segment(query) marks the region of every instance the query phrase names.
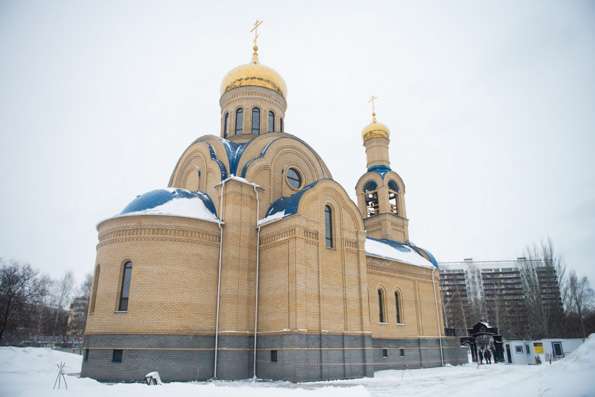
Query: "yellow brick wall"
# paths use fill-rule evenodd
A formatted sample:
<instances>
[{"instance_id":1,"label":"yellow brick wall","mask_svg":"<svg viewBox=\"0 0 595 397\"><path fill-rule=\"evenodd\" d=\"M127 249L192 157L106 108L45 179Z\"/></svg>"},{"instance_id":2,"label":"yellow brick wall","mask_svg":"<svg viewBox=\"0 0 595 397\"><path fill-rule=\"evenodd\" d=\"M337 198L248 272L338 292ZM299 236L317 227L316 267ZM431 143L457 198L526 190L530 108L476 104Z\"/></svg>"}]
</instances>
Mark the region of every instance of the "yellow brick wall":
<instances>
[{"instance_id":1,"label":"yellow brick wall","mask_svg":"<svg viewBox=\"0 0 595 397\"><path fill-rule=\"evenodd\" d=\"M432 281L432 270L372 257L368 257L368 274L370 321L373 336L379 338L430 337L442 336L442 308L440 299L439 274L436 270L433 274L434 278L434 285ZM386 323L379 323L379 309L378 290L381 286L385 291ZM396 316L396 308L394 292L399 290L401 294L402 323L397 325Z\"/></svg>"},{"instance_id":2,"label":"yellow brick wall","mask_svg":"<svg viewBox=\"0 0 595 397\"><path fill-rule=\"evenodd\" d=\"M99 280L94 280L97 285L96 301L93 312L89 313L86 329L86 334L111 333L164 333L173 334L212 333L214 326L214 315L219 233L216 225L205 221L159 216L131 216L108 220L99 226L100 242L98 246L96 264L100 265ZM123 265L128 260L133 263L128 311L124 313L117 312Z\"/></svg>"}]
</instances>

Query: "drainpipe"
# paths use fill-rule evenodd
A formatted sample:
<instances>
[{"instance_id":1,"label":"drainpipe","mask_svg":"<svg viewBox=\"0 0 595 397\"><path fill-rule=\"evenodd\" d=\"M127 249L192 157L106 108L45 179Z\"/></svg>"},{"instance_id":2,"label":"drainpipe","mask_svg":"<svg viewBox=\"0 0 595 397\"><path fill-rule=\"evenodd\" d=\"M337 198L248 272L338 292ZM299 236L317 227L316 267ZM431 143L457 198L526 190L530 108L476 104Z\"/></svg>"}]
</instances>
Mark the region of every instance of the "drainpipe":
<instances>
[{"instance_id":1,"label":"drainpipe","mask_svg":"<svg viewBox=\"0 0 595 397\"><path fill-rule=\"evenodd\" d=\"M259 243L260 235L259 214L259 196L258 191L255 184L253 186L256 196L256 229L257 233L256 238L256 263L255 286L255 305L254 318L253 355L253 382L257 379L256 367L257 357L257 340L258 314L259 292Z\"/></svg>"},{"instance_id":2,"label":"drainpipe","mask_svg":"<svg viewBox=\"0 0 595 397\"><path fill-rule=\"evenodd\" d=\"M437 297L436 295L435 280L434 273L436 270L435 267L432 271L432 282L434 298L435 302L436 314L437 325L439 340L440 349L441 361L441 365L444 366L444 361L443 348L441 334L441 330L439 318L438 303Z\"/></svg>"},{"instance_id":3,"label":"drainpipe","mask_svg":"<svg viewBox=\"0 0 595 397\"><path fill-rule=\"evenodd\" d=\"M218 345L219 323L220 301L221 277L222 264L223 242L223 205L224 189L226 181L227 180L223 180L221 185L220 202L220 219L218 223L219 228L220 232L220 247L219 251L218 272L217 289L216 312L215 336L214 357L214 362L213 379L217 379L218 351Z\"/></svg>"}]
</instances>

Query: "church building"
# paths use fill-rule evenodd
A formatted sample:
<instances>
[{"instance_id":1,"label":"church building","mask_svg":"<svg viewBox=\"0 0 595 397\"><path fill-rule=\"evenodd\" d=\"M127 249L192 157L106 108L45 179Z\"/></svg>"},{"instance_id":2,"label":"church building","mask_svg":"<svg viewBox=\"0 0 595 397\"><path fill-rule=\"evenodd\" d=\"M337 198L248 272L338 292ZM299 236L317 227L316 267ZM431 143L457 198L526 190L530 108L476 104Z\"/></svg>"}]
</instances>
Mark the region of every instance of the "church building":
<instances>
[{"instance_id":1,"label":"church building","mask_svg":"<svg viewBox=\"0 0 595 397\"><path fill-rule=\"evenodd\" d=\"M158 371L164 381L259 378L295 381L308 381L373 376L376 370L429 367L467 362L467 356L455 338L445 336L439 274L435 257L409 240L404 181L389 163L390 130L374 117L361 133L367 159L364 172L355 185L357 204L335 180L325 162L309 144L286 130L287 86L278 72L260 63L255 40L251 62L232 69L222 80L220 100L220 135L202 135L188 146L176 163L166 188L150 191L134 198L120 213L99 223L96 263L85 333L85 348L81 376L106 381L142 381L148 372Z\"/></svg>"}]
</instances>

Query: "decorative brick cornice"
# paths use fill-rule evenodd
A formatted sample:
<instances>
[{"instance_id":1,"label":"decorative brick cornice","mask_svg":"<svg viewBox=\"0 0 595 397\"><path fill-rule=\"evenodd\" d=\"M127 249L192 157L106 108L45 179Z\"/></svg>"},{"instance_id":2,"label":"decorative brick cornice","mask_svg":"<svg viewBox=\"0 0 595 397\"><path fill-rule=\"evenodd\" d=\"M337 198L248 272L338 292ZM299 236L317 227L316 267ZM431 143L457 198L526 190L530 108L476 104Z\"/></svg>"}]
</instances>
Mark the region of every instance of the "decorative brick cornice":
<instances>
[{"instance_id":1,"label":"decorative brick cornice","mask_svg":"<svg viewBox=\"0 0 595 397\"><path fill-rule=\"evenodd\" d=\"M287 103L282 96L275 92L265 88L253 86L246 86L244 87L238 87L228 91L221 96L220 101L220 105L222 109L232 104L237 101L242 101L248 98L259 99L271 103L278 107L284 112L286 111Z\"/></svg>"},{"instance_id":2,"label":"decorative brick cornice","mask_svg":"<svg viewBox=\"0 0 595 397\"><path fill-rule=\"evenodd\" d=\"M195 243L200 242L218 246L220 237L219 235L200 230L181 227L158 225L142 225L140 226L128 226L112 228L99 233L99 241L97 248L116 243L121 243L133 241L167 241L189 243Z\"/></svg>"},{"instance_id":3,"label":"decorative brick cornice","mask_svg":"<svg viewBox=\"0 0 595 397\"><path fill-rule=\"evenodd\" d=\"M296 237L296 227L285 229L280 231L268 234L260 237L260 245L263 246L271 244L279 241L286 240Z\"/></svg>"},{"instance_id":4,"label":"decorative brick cornice","mask_svg":"<svg viewBox=\"0 0 595 397\"><path fill-rule=\"evenodd\" d=\"M344 237L343 242L344 249L351 250L357 251L358 249L358 244L357 240L345 239Z\"/></svg>"},{"instance_id":5,"label":"decorative brick cornice","mask_svg":"<svg viewBox=\"0 0 595 397\"><path fill-rule=\"evenodd\" d=\"M304 239L306 240L306 243L317 245L319 240L319 235L318 231L314 230L310 230L304 229L303 232Z\"/></svg>"},{"instance_id":6,"label":"decorative brick cornice","mask_svg":"<svg viewBox=\"0 0 595 397\"><path fill-rule=\"evenodd\" d=\"M276 243L285 241L294 238L304 239L307 244L317 245L319 240L319 235L318 231L305 229L294 227L289 228L285 229L265 235L260 237L260 246L267 246Z\"/></svg>"}]
</instances>

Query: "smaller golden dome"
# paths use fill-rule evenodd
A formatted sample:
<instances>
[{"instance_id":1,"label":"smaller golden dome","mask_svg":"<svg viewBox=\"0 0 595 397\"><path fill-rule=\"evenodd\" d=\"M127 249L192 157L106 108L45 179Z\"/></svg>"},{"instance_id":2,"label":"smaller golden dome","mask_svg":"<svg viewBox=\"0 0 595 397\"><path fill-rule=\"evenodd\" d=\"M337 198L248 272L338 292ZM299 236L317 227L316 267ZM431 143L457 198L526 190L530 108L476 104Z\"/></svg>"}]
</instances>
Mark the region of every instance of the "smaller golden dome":
<instances>
[{"instance_id":1,"label":"smaller golden dome","mask_svg":"<svg viewBox=\"0 0 595 397\"><path fill-rule=\"evenodd\" d=\"M286 98L287 92L287 88L284 80L275 70L259 63L258 60L257 46L254 47L253 61L248 64L241 65L231 70L224 78L221 85L221 95L234 88L245 86L257 86L273 90Z\"/></svg>"},{"instance_id":2,"label":"smaller golden dome","mask_svg":"<svg viewBox=\"0 0 595 397\"><path fill-rule=\"evenodd\" d=\"M376 117L374 112L373 117L373 121L367 126L363 129L362 133L362 137L364 141L370 139L379 137L389 139L390 131L387 126L383 124L376 121Z\"/></svg>"}]
</instances>

